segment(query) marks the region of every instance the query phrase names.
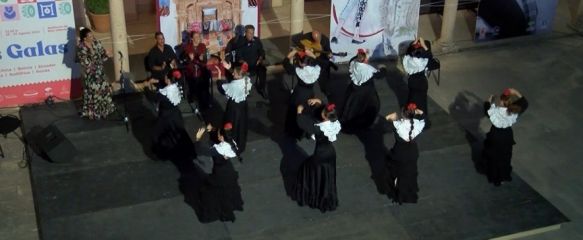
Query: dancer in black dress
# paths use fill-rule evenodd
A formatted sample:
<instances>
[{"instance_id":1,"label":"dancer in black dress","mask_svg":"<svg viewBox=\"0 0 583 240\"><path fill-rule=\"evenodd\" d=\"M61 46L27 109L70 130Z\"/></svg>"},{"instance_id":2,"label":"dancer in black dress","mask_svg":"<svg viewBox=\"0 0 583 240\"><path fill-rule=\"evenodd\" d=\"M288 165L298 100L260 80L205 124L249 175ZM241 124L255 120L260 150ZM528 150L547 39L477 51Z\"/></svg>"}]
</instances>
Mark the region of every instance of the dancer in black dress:
<instances>
[{"instance_id":1,"label":"dancer in black dress","mask_svg":"<svg viewBox=\"0 0 583 240\"><path fill-rule=\"evenodd\" d=\"M511 175L512 169L511 162L513 146L515 143L511 126L516 123L518 116L524 112L528 106L527 100L515 89L510 88L503 91L498 101L493 102L494 98L491 95L489 101L484 103L484 107L487 115L492 125L491 130L487 133L482 156L483 155L486 165L486 170L488 181L496 186L500 186L502 182L512 180Z\"/></svg>"},{"instance_id":2,"label":"dancer in black dress","mask_svg":"<svg viewBox=\"0 0 583 240\"><path fill-rule=\"evenodd\" d=\"M223 122L231 122L233 125L233 133L232 137L236 144L239 153L242 153L246 147L248 127L248 104L246 99L250 92L252 86L250 78L248 76L248 65L244 62L243 64L232 68L231 80L228 82L224 81L220 81L218 85L220 92L226 95L228 99ZM228 66L230 64L224 63Z\"/></svg>"},{"instance_id":3,"label":"dancer in black dress","mask_svg":"<svg viewBox=\"0 0 583 240\"><path fill-rule=\"evenodd\" d=\"M409 75L408 80L408 89L409 87L408 102L412 102L416 104L418 108L424 112L424 118L427 123L427 127L431 126L428 118L427 99L428 84L427 75L427 68L429 61L433 59L432 53L426 45L423 39L418 39L412 43L403 59L403 67L406 73Z\"/></svg>"},{"instance_id":4,"label":"dancer in black dress","mask_svg":"<svg viewBox=\"0 0 583 240\"><path fill-rule=\"evenodd\" d=\"M298 80L297 85L293 88L289 103L285 125L285 131L289 136L299 140L303 136L303 132L299 127L296 120L296 107L301 104L304 104L307 100L315 97L314 89L313 88L319 77L321 69L315 60L315 55L310 51L300 51L292 50L284 60L283 65L287 73L295 76Z\"/></svg>"},{"instance_id":5,"label":"dancer in black dress","mask_svg":"<svg viewBox=\"0 0 583 240\"><path fill-rule=\"evenodd\" d=\"M180 104L182 96L182 91L174 79L181 79L180 71L175 70L166 75L164 81L159 81L157 85L163 87L157 92L158 103L158 119L154 129L152 150L156 154L158 158L166 160L180 160L191 159L196 157L193 143L185 129L181 112L178 106Z\"/></svg>"},{"instance_id":6,"label":"dancer in black dress","mask_svg":"<svg viewBox=\"0 0 583 240\"><path fill-rule=\"evenodd\" d=\"M228 122L224 128L208 130L204 128L199 129L196 135L196 141L197 149L201 154L207 152L212 157L213 163L211 174L203 178L202 182L198 185L198 189L192 198L188 200L194 208L200 221L206 223L216 221L235 221L234 211L243 211L243 202L241 194L241 189L238 183L238 173L234 168L230 160L238 157L238 155L228 133L232 126ZM212 147L201 141L204 133L210 130L210 137L213 143Z\"/></svg>"},{"instance_id":7,"label":"dancer in black dress","mask_svg":"<svg viewBox=\"0 0 583 240\"><path fill-rule=\"evenodd\" d=\"M349 70L351 79L352 81L346 93L346 100L340 116L340 121L343 127L343 132L350 133L354 133L358 130L363 130L367 129L373 124L379 113L380 109L380 102L373 78L380 77L382 76L382 72L368 64L368 58L365 49L359 49L357 55L350 60Z\"/></svg>"},{"instance_id":8,"label":"dancer in black dress","mask_svg":"<svg viewBox=\"0 0 583 240\"><path fill-rule=\"evenodd\" d=\"M397 113L391 113L385 117L387 121L391 122L390 126L394 132L395 140L394 146L391 150L387 159L388 175L386 188L384 192L395 202L400 204L405 203L416 203L418 199L418 194L419 189L417 181L418 172L417 167L417 162L419 155L418 147L415 139L424 129L425 123L422 118L423 114L422 110L418 109L415 103L409 103L404 109L401 117L397 116Z\"/></svg>"},{"instance_id":9,"label":"dancer in black dress","mask_svg":"<svg viewBox=\"0 0 583 240\"><path fill-rule=\"evenodd\" d=\"M336 182L336 154L332 142L336 141L336 137L341 129L341 125L337 120L334 104L323 105L320 99L309 99L307 108L300 104L297 108L297 120L300 127L316 141L316 146L314 152L302 165L299 169L292 197L301 206L307 205L312 208L316 208L323 212L335 210L338 205Z\"/></svg>"}]
</instances>

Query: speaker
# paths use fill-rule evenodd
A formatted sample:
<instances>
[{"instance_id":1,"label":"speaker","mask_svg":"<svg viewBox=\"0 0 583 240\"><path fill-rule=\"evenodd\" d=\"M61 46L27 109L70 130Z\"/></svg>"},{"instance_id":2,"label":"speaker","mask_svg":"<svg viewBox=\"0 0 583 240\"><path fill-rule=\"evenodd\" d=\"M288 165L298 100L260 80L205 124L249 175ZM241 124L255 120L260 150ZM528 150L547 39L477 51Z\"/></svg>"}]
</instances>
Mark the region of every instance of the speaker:
<instances>
[{"instance_id":1,"label":"speaker","mask_svg":"<svg viewBox=\"0 0 583 240\"><path fill-rule=\"evenodd\" d=\"M32 130L28 135L29 141L36 153L45 158L50 162L59 163L68 163L73 162L75 155L76 157L77 151L72 144L57 127L52 124L47 127L39 131L39 128L36 128L36 130Z\"/></svg>"}]
</instances>

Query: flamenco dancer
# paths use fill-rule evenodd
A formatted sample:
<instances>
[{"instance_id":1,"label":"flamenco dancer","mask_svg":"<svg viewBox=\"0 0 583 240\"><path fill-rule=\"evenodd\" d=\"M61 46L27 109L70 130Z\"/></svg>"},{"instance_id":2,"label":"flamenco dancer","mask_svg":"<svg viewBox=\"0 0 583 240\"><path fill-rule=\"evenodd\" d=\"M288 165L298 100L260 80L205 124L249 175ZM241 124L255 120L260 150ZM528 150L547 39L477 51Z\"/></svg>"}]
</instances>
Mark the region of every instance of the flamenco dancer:
<instances>
[{"instance_id":1,"label":"flamenco dancer","mask_svg":"<svg viewBox=\"0 0 583 240\"><path fill-rule=\"evenodd\" d=\"M248 127L248 108L247 97L249 94L252 87L251 81L248 75L248 65L244 62L243 64L232 69L231 80L227 82L223 80L218 83L220 92L228 98L223 122L225 123L229 122L233 124L233 133L232 137L236 145L236 149L240 154L244 151L246 147Z\"/></svg>"},{"instance_id":2,"label":"flamenco dancer","mask_svg":"<svg viewBox=\"0 0 583 240\"><path fill-rule=\"evenodd\" d=\"M423 131L425 124L424 120L422 119L423 111L417 108L416 103L410 103L403 109L401 117L396 112L389 114L385 117L387 121L391 122L390 126L394 132L395 139L395 143L389 154L387 159L388 175L387 184L384 191L392 201L399 204L406 203L417 203L419 187L417 181L418 172L417 167L417 162L419 155L419 150L415 138Z\"/></svg>"},{"instance_id":3,"label":"flamenco dancer","mask_svg":"<svg viewBox=\"0 0 583 240\"><path fill-rule=\"evenodd\" d=\"M194 146L184 126L184 121L180 110L177 106L181 103L182 91L175 81L181 78L181 74L179 70L175 70L166 75L164 81L159 81L157 85L161 87L157 92L158 104L158 119L154 129L152 150L156 154L158 158L166 160L179 160L192 159L196 157L196 153L194 150Z\"/></svg>"},{"instance_id":4,"label":"flamenco dancer","mask_svg":"<svg viewBox=\"0 0 583 240\"><path fill-rule=\"evenodd\" d=\"M373 79L382 76L381 72L372 66L368 64L368 58L365 49L358 49L357 55L351 59L349 67L351 82L346 94L346 98L340 119L343 127L343 131L347 133L353 133L359 130L367 129L373 124L379 113L380 109L380 102Z\"/></svg>"},{"instance_id":5,"label":"flamenco dancer","mask_svg":"<svg viewBox=\"0 0 583 240\"><path fill-rule=\"evenodd\" d=\"M418 39L412 43L403 59L403 67L406 73L409 75L408 80L408 87L409 91L408 98L408 102L414 102L424 113L424 118L426 122L426 127L429 128L431 124L428 118L427 100L428 82L426 73L428 64L431 58L433 59L431 52L422 39Z\"/></svg>"},{"instance_id":6,"label":"flamenco dancer","mask_svg":"<svg viewBox=\"0 0 583 240\"><path fill-rule=\"evenodd\" d=\"M332 142L336 141L336 136L341 131L341 126L337 119L335 108L335 104L322 104L322 100L316 98L307 100L308 106L300 105L297 106L297 117L298 125L316 141L316 146L313 154L306 160L303 163L299 169L293 193L291 197L301 206L307 205L312 208L318 209L322 212L331 211L337 209L338 203L336 181L336 153Z\"/></svg>"},{"instance_id":7,"label":"flamenco dancer","mask_svg":"<svg viewBox=\"0 0 583 240\"><path fill-rule=\"evenodd\" d=\"M315 59L315 55L310 51L300 51L292 50L283 61L284 68L288 74L293 75L298 79L298 82L292 91L292 94L290 98L288 110L285 125L285 131L289 136L299 140L302 136L303 132L299 127L296 120L296 107L301 104L304 104L307 100L315 97L314 86L320 75L321 69Z\"/></svg>"},{"instance_id":8,"label":"flamenco dancer","mask_svg":"<svg viewBox=\"0 0 583 240\"><path fill-rule=\"evenodd\" d=\"M496 186L500 186L502 182L512 180L511 175L512 169L511 162L513 146L515 144L512 127L516 122L519 116L527 109L528 105L526 98L522 96L520 92L512 88L507 88L502 94L498 100L494 102L494 96L490 96L489 101L484 103L486 114L492 124L490 131L486 135L483 152L482 155L486 163L486 170L488 181Z\"/></svg>"},{"instance_id":9,"label":"flamenco dancer","mask_svg":"<svg viewBox=\"0 0 583 240\"><path fill-rule=\"evenodd\" d=\"M213 165L211 174L202 178L202 182L195 188L195 194L190 196L192 198L187 200L193 207L200 221L206 223L217 221L235 221L235 216L234 211L243 211L243 202L241 194L241 189L238 183L238 173L234 168L230 160L239 156L235 149L228 132L232 129L231 123L226 123L223 128L217 129L213 129L211 125L206 129L201 127L196 134L196 143L197 149L202 153L206 151L212 158ZM202 142L205 132L210 132L211 146L206 143Z\"/></svg>"}]
</instances>

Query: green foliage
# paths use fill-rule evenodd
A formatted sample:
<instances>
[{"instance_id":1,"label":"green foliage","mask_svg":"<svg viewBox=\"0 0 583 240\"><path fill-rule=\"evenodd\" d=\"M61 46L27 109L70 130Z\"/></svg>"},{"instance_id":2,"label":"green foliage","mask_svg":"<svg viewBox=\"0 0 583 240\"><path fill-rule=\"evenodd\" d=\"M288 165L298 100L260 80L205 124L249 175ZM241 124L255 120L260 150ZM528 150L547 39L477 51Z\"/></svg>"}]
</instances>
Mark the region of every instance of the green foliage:
<instances>
[{"instance_id":1,"label":"green foliage","mask_svg":"<svg viewBox=\"0 0 583 240\"><path fill-rule=\"evenodd\" d=\"M109 14L109 0L85 0L85 3L87 11L92 13L95 14Z\"/></svg>"}]
</instances>

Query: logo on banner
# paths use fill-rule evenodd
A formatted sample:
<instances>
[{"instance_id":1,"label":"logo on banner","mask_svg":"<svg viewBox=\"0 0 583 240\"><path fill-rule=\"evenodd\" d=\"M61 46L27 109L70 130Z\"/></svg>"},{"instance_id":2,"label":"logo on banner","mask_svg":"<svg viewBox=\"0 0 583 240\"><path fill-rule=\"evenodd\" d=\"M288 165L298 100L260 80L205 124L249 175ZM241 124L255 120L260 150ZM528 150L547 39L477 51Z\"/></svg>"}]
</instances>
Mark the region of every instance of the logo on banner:
<instances>
[{"instance_id":1,"label":"logo on banner","mask_svg":"<svg viewBox=\"0 0 583 240\"><path fill-rule=\"evenodd\" d=\"M57 17L56 6L55 2L38 2L37 4L38 8L39 18L43 19L44 18L52 18Z\"/></svg>"},{"instance_id":2,"label":"logo on banner","mask_svg":"<svg viewBox=\"0 0 583 240\"><path fill-rule=\"evenodd\" d=\"M18 10L18 5L14 4L12 5L4 5L2 8L2 19L5 21L12 21L17 20L19 19Z\"/></svg>"},{"instance_id":3,"label":"logo on banner","mask_svg":"<svg viewBox=\"0 0 583 240\"><path fill-rule=\"evenodd\" d=\"M63 2L59 4L59 13L62 15L67 15L71 13L72 12L72 8L71 3L67 2Z\"/></svg>"},{"instance_id":4,"label":"logo on banner","mask_svg":"<svg viewBox=\"0 0 583 240\"><path fill-rule=\"evenodd\" d=\"M25 5L21 6L21 13L23 17L28 18L34 18L36 15L36 10L34 6L32 5Z\"/></svg>"}]
</instances>

